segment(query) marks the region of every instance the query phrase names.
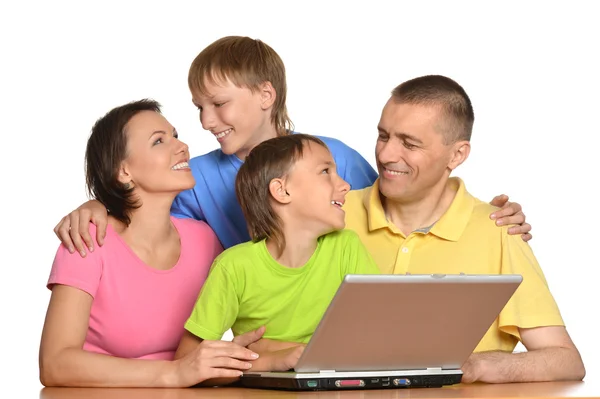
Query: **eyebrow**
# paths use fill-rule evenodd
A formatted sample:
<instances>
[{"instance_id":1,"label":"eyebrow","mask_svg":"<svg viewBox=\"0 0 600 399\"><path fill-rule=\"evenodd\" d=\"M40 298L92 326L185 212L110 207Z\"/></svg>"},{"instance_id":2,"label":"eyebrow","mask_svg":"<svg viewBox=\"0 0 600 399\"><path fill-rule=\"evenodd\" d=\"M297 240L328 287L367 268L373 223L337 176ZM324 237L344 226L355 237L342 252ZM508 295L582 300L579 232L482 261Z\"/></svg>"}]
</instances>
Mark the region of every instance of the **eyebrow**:
<instances>
[{"instance_id":1,"label":"eyebrow","mask_svg":"<svg viewBox=\"0 0 600 399\"><path fill-rule=\"evenodd\" d=\"M335 163L331 161L322 161L319 163L319 167L323 166L324 165L331 166L331 167L335 166Z\"/></svg>"},{"instance_id":2,"label":"eyebrow","mask_svg":"<svg viewBox=\"0 0 600 399\"><path fill-rule=\"evenodd\" d=\"M407 139L420 144L424 143L419 139L407 133L403 132L396 132L392 134L391 134L401 139L405 140ZM390 133L388 132L380 126L377 127L378 131L385 134L390 135Z\"/></svg>"},{"instance_id":3,"label":"eyebrow","mask_svg":"<svg viewBox=\"0 0 600 399\"><path fill-rule=\"evenodd\" d=\"M150 134L149 139L150 139L156 134L167 134L167 132L163 130L157 130L155 131L154 131ZM177 133L176 129L174 127L172 133Z\"/></svg>"}]
</instances>

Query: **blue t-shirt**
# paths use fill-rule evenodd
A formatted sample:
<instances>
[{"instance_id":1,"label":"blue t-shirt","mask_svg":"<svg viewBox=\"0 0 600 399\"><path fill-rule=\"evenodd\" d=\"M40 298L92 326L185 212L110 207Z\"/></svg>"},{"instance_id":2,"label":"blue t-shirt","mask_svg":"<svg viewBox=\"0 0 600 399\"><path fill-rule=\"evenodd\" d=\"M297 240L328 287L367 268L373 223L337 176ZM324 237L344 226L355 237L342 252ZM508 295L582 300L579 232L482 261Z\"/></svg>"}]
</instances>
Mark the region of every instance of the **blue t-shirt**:
<instances>
[{"instance_id":1,"label":"blue t-shirt","mask_svg":"<svg viewBox=\"0 0 600 399\"><path fill-rule=\"evenodd\" d=\"M175 198L171 210L171 214L176 217L193 219L206 221L215 232L225 249L250 240L245 219L235 193L235 181L237 173L243 162L236 155L226 155L219 149L191 159L189 165L197 183L194 188L182 192ZM377 177L377 173L365 159L356 151L339 140L332 138L317 136L328 146L336 163L338 175L351 185L351 189L361 189L372 185Z\"/></svg>"}]
</instances>

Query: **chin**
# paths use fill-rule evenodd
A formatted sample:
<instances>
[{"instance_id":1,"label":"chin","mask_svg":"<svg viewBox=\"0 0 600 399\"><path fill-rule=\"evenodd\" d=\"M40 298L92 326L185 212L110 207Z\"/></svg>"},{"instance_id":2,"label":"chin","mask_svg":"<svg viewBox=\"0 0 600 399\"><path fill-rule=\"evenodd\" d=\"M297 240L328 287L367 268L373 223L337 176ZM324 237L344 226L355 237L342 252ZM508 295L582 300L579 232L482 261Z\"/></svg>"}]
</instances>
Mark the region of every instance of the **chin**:
<instances>
[{"instance_id":1,"label":"chin","mask_svg":"<svg viewBox=\"0 0 600 399\"><path fill-rule=\"evenodd\" d=\"M390 199L391 200L398 199L402 198L405 192L405 191L404 187L401 188L397 187L393 187L393 184L387 183L389 184L381 184L380 182L379 190L382 195L386 198Z\"/></svg>"},{"instance_id":2,"label":"chin","mask_svg":"<svg viewBox=\"0 0 600 399\"><path fill-rule=\"evenodd\" d=\"M341 220L343 221L339 221L332 226L332 229L333 231L342 230L345 228L345 220Z\"/></svg>"},{"instance_id":3,"label":"chin","mask_svg":"<svg viewBox=\"0 0 600 399\"><path fill-rule=\"evenodd\" d=\"M195 179L191 178L189 181L183 182L175 187L173 191L177 191L179 192L187 190L194 188L195 184Z\"/></svg>"},{"instance_id":4,"label":"chin","mask_svg":"<svg viewBox=\"0 0 600 399\"><path fill-rule=\"evenodd\" d=\"M227 155L232 155L237 153L241 151L241 146L236 143L234 138L229 138L230 142L226 141L222 143L219 143L222 152ZM234 133L229 133L232 134Z\"/></svg>"}]
</instances>

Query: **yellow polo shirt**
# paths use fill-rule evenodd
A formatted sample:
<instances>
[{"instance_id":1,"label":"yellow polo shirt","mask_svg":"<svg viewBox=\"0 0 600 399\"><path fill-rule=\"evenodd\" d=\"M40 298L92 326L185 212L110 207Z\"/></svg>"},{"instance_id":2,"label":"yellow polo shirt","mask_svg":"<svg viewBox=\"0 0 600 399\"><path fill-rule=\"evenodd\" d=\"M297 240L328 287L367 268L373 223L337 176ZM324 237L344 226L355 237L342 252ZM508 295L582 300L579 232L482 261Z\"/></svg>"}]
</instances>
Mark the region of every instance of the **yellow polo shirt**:
<instances>
[{"instance_id":1,"label":"yellow polo shirt","mask_svg":"<svg viewBox=\"0 0 600 399\"><path fill-rule=\"evenodd\" d=\"M563 320L540 267L529 245L523 241L519 235L508 235L508 226L499 227L488 217L496 208L489 204L479 200L468 193L461 178L450 178L450 184L456 191L456 195L448 210L427 232L413 232L406 237L393 223L387 222L379 194L379 180L372 186L361 190L349 191L344 207L346 215L346 228L355 230L384 274L431 274L435 273L456 274L519 274L523 276L522 283L474 351L500 350L512 352L520 338L517 328L530 328L544 326L564 326Z\"/></svg>"}]
</instances>

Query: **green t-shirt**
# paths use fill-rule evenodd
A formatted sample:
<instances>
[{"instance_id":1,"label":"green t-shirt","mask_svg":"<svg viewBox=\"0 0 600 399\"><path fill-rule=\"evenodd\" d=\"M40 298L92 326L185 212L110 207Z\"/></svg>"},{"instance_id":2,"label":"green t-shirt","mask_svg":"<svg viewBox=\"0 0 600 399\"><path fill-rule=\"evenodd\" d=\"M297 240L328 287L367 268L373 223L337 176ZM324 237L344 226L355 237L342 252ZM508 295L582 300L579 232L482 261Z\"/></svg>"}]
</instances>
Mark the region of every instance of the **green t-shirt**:
<instances>
[{"instance_id":1,"label":"green t-shirt","mask_svg":"<svg viewBox=\"0 0 600 399\"><path fill-rule=\"evenodd\" d=\"M266 331L263 337L288 342L307 343L310 339L346 274L381 274L378 268L354 231L342 230L319 237L317 248L306 264L298 268L288 268L275 261L268 251L264 240L256 243L248 242L229 248L216 258L185 328L193 334L207 340L219 340L230 327L235 336L258 328L265 324Z\"/></svg>"}]
</instances>

